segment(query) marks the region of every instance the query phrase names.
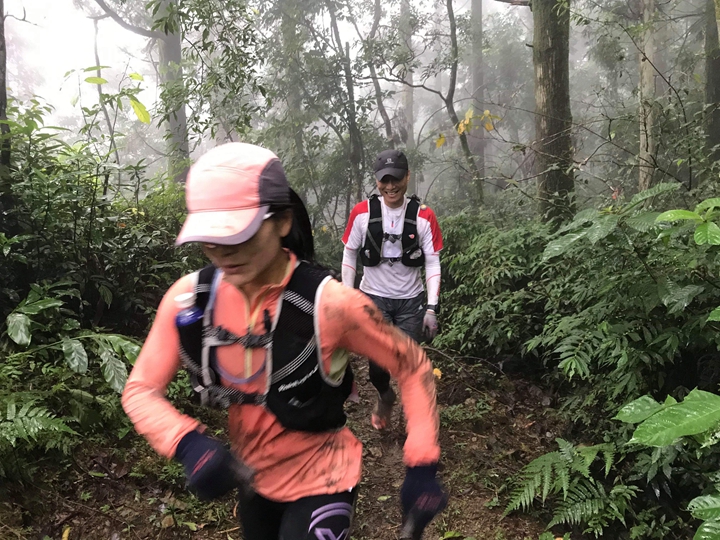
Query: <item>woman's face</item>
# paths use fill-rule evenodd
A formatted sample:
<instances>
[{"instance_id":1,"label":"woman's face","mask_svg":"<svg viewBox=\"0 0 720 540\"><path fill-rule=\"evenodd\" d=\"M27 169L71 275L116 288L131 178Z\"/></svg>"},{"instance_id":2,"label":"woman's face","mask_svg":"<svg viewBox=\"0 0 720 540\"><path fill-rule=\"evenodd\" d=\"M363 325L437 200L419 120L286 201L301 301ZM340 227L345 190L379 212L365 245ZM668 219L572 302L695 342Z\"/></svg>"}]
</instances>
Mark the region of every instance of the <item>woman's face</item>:
<instances>
[{"instance_id":1,"label":"woman's face","mask_svg":"<svg viewBox=\"0 0 720 540\"><path fill-rule=\"evenodd\" d=\"M292 215L287 212L280 216L265 220L256 234L246 242L234 245L225 245L202 243L202 249L213 265L224 271L224 280L240 289L255 285L260 286L275 282L284 276L286 257L281 245L282 238L289 234L292 223Z\"/></svg>"}]
</instances>

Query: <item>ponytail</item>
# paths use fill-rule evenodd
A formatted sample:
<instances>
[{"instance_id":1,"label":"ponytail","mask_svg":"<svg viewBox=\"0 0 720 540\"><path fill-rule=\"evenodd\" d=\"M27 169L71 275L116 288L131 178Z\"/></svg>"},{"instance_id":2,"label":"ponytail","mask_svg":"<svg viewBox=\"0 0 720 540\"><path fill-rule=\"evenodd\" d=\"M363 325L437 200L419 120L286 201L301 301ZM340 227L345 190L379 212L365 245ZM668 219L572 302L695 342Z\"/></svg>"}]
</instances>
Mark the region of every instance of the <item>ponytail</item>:
<instances>
[{"instance_id":1,"label":"ponytail","mask_svg":"<svg viewBox=\"0 0 720 540\"><path fill-rule=\"evenodd\" d=\"M290 187L290 206L275 211L279 211L283 210L292 212L292 225L289 234L282 239L282 246L291 251L299 258L297 259L315 263L314 243L311 222L306 207L299 195ZM271 208L271 212L275 209Z\"/></svg>"}]
</instances>

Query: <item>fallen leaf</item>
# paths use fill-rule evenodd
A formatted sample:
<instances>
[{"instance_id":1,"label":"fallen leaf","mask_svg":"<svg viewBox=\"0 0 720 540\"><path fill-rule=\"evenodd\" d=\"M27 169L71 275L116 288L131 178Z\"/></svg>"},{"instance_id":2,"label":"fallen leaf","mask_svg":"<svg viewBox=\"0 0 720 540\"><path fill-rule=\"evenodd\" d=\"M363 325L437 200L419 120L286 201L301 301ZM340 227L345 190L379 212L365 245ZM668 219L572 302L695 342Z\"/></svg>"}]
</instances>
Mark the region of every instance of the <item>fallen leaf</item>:
<instances>
[{"instance_id":1,"label":"fallen leaf","mask_svg":"<svg viewBox=\"0 0 720 540\"><path fill-rule=\"evenodd\" d=\"M436 368L433 370L433 374L437 379L441 379L442 375L442 373L440 369Z\"/></svg>"},{"instance_id":2,"label":"fallen leaf","mask_svg":"<svg viewBox=\"0 0 720 540\"><path fill-rule=\"evenodd\" d=\"M69 540L69 537L71 528L69 527L68 527L64 529L62 537L62 540Z\"/></svg>"},{"instance_id":3,"label":"fallen leaf","mask_svg":"<svg viewBox=\"0 0 720 540\"><path fill-rule=\"evenodd\" d=\"M174 518L170 515L166 515L163 519L161 523L161 528L165 529L174 527L175 523Z\"/></svg>"}]
</instances>

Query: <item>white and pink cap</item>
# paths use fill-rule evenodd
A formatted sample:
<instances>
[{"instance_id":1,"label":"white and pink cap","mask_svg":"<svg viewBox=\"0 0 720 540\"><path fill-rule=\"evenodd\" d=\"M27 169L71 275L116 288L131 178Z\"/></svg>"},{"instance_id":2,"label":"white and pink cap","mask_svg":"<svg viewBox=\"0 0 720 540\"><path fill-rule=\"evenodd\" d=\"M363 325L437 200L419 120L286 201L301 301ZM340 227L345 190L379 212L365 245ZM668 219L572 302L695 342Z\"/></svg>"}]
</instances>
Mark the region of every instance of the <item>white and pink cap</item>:
<instances>
[{"instance_id":1,"label":"white and pink cap","mask_svg":"<svg viewBox=\"0 0 720 540\"><path fill-rule=\"evenodd\" d=\"M271 151L255 145L243 143L228 143L212 149L200 157L190 169L186 182L186 202L188 215L176 241L176 245L192 242L203 242L227 245L243 243L255 235L272 205L290 205L289 186L283 168L278 157Z\"/></svg>"}]
</instances>

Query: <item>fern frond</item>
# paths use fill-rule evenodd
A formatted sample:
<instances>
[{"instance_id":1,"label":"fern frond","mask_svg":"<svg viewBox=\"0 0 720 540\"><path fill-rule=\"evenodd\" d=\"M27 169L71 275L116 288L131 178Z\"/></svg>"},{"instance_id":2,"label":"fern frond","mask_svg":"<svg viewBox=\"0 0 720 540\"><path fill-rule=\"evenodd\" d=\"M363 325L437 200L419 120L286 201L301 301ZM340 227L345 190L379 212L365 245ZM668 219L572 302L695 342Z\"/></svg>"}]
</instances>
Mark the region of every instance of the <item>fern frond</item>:
<instances>
[{"instance_id":1,"label":"fern frond","mask_svg":"<svg viewBox=\"0 0 720 540\"><path fill-rule=\"evenodd\" d=\"M564 458L557 450L538 457L522 469L518 483L518 488L513 491L510 501L505 510L505 516L513 511L522 508L524 511L530 508L539 491L542 493L543 503L550 493L555 491L556 487L552 480L553 474L553 469L557 470L558 467L568 467Z\"/></svg>"},{"instance_id":2,"label":"fern frond","mask_svg":"<svg viewBox=\"0 0 720 540\"><path fill-rule=\"evenodd\" d=\"M76 434L61 418L57 418L48 410L44 407L35 405L34 401L25 402L18 411L16 403L12 400L7 403L7 411L3 419L0 415L0 442L4 441L15 447L19 439L29 443L38 442L42 435L52 433Z\"/></svg>"},{"instance_id":3,"label":"fern frond","mask_svg":"<svg viewBox=\"0 0 720 540\"><path fill-rule=\"evenodd\" d=\"M591 480L582 479L571 487L565 500L560 502L551 522L548 525L548 529L559 524L566 524L577 525L590 520L599 514L604 509L608 502L608 497L601 485Z\"/></svg>"}]
</instances>

